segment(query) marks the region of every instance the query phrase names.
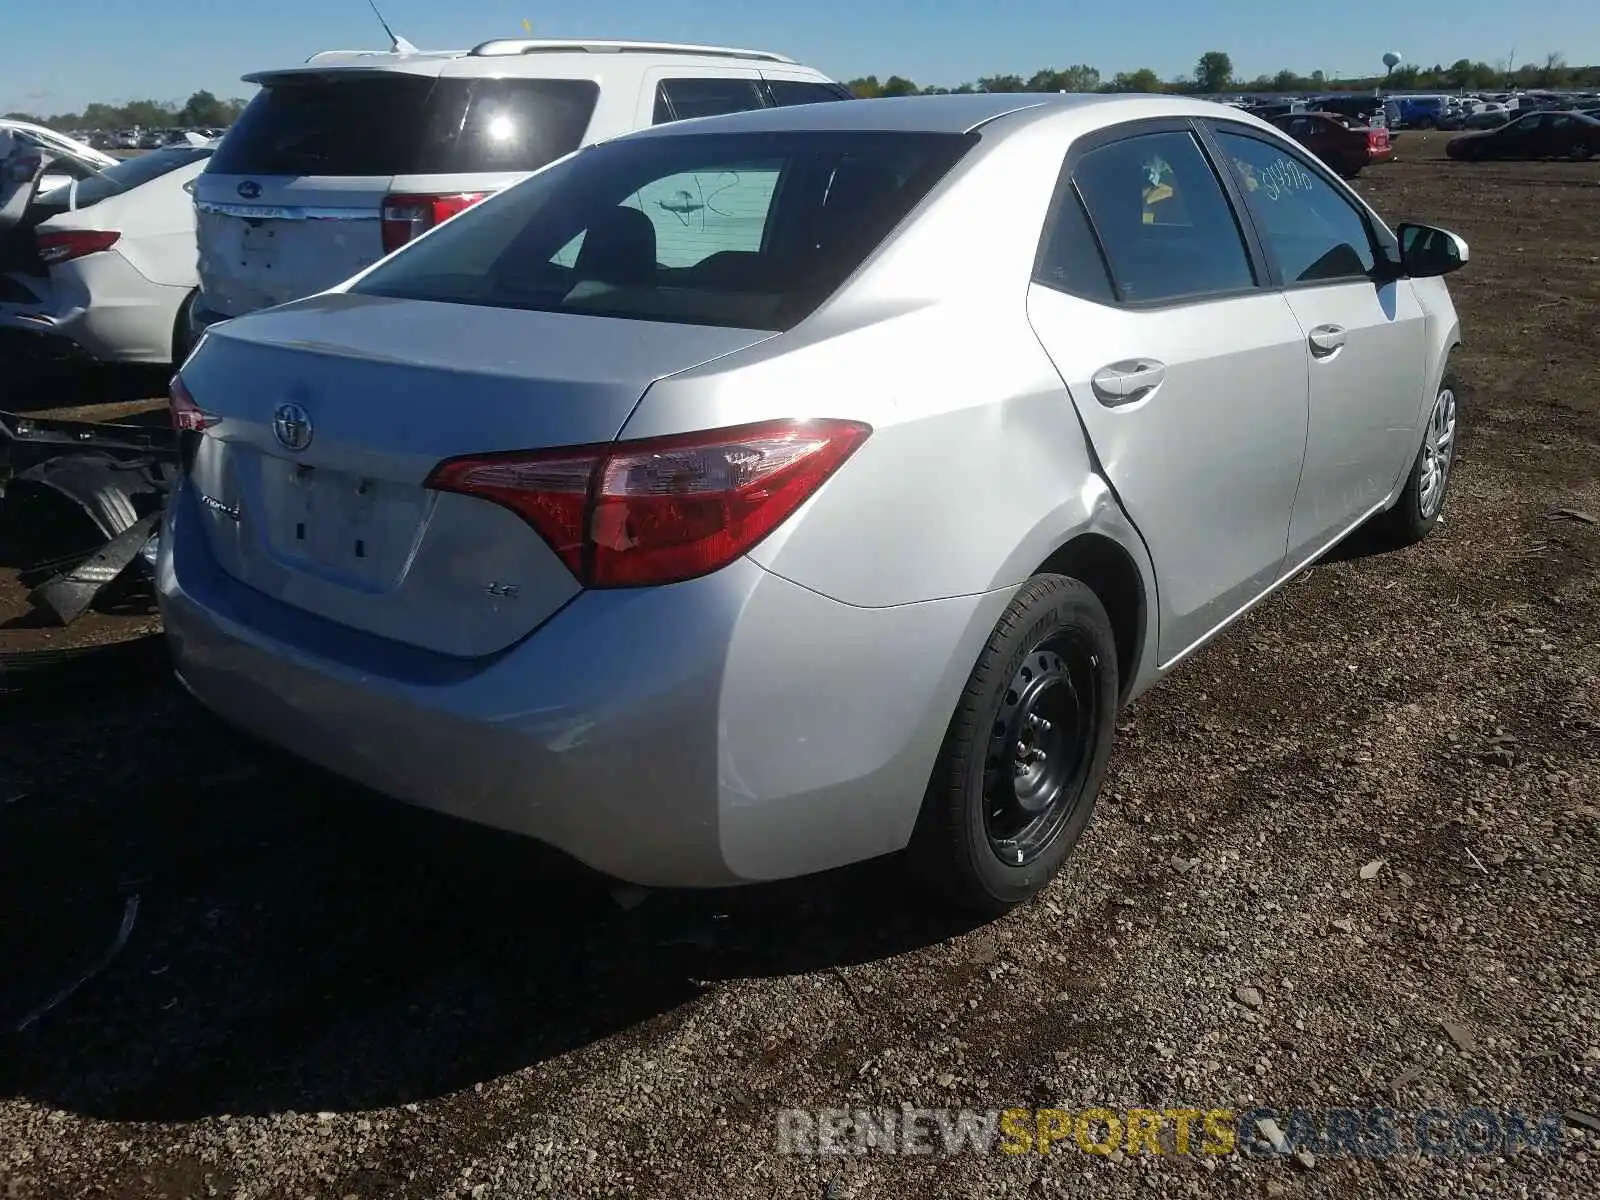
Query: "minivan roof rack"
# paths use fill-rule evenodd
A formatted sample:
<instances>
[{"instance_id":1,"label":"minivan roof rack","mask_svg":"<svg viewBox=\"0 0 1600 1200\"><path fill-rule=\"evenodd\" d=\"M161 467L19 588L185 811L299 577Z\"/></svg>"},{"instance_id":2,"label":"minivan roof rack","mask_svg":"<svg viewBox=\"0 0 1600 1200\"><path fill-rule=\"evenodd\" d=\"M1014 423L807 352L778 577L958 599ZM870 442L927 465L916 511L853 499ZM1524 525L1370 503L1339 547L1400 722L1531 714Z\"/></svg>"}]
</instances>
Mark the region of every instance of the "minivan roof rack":
<instances>
[{"instance_id":1,"label":"minivan roof rack","mask_svg":"<svg viewBox=\"0 0 1600 1200\"><path fill-rule=\"evenodd\" d=\"M541 53L650 53L750 59L793 65L796 60L773 52L716 46L663 42L615 40L503 39L496 39L481 43L468 52L470 56L480 57L521 55Z\"/></svg>"}]
</instances>

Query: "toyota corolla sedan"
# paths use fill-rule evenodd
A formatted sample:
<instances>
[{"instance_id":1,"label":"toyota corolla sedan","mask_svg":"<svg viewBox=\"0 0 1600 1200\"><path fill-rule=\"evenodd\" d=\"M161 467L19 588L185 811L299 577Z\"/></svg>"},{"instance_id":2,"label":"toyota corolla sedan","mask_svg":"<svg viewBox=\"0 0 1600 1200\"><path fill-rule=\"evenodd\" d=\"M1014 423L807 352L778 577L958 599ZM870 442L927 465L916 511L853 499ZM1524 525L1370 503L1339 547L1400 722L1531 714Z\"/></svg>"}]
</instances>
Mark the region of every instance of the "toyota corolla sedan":
<instances>
[{"instance_id":1,"label":"toyota corolla sedan","mask_svg":"<svg viewBox=\"0 0 1600 1200\"><path fill-rule=\"evenodd\" d=\"M395 798L540 839L614 878L643 886L723 885L793 876L899 852L950 900L993 913L1026 899L1051 878L1084 829L1111 750L1115 711L1356 528L1397 545L1422 539L1438 521L1454 458L1458 411L1449 358L1461 335L1442 276L1466 262L1466 243L1441 228L1386 225L1358 196L1275 127L1235 110L1184 98L973 95L775 109L663 126L580 151L435 229L335 290L211 328L172 384L185 461L161 538L158 586L179 676L200 701L256 736Z\"/></svg>"}]
</instances>

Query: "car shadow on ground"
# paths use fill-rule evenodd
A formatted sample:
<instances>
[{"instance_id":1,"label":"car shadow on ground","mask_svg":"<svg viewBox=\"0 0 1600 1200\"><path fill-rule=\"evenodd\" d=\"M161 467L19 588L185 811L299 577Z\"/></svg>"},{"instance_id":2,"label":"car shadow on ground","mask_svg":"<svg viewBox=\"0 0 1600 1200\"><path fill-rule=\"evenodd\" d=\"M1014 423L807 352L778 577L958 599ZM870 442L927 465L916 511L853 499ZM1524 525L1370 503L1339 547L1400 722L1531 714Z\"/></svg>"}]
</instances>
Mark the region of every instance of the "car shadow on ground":
<instances>
[{"instance_id":1,"label":"car shadow on ground","mask_svg":"<svg viewBox=\"0 0 1600 1200\"><path fill-rule=\"evenodd\" d=\"M655 1030L720 980L798 973L882 958L971 929L918 903L892 864L874 863L807 880L731 891L654 894L633 909L528 842L390 803L310 771L287 767L213 723L171 684L147 683L124 693L110 733L84 734L74 783L30 794L25 756L0 783L0 1091L99 1118L169 1122L223 1114L365 1109L426 1099L481 1083L647 1023ZM0 707L0 742L34 738L40 725L110 699L82 692Z\"/></svg>"},{"instance_id":2,"label":"car shadow on ground","mask_svg":"<svg viewBox=\"0 0 1600 1200\"><path fill-rule=\"evenodd\" d=\"M0 345L0 409L24 414L97 405L131 404L165 396L173 368L165 366L114 366L17 354Z\"/></svg>"}]
</instances>

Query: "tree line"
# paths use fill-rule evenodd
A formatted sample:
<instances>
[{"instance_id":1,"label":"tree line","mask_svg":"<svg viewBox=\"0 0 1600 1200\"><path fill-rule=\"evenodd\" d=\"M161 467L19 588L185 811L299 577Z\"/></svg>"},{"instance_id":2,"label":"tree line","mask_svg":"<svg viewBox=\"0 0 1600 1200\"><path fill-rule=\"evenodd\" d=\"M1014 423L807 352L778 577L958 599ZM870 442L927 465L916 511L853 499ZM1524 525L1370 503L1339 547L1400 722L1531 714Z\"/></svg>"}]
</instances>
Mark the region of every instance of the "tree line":
<instances>
[{"instance_id":1,"label":"tree line","mask_svg":"<svg viewBox=\"0 0 1600 1200\"><path fill-rule=\"evenodd\" d=\"M1600 88L1600 66L1569 67L1559 53L1546 54L1543 63L1525 63L1513 68L1510 59L1494 64L1462 58L1449 65L1402 64L1388 74L1354 78L1328 78L1319 70L1305 76L1287 69L1249 79L1235 76L1230 55L1213 49L1200 56L1192 73L1164 80L1150 67L1118 73L1106 80L1098 69L1086 64L1041 69L1026 77L1016 74L986 76L954 87L925 86L895 74L881 81L875 74L849 81L847 86L860 98L983 92L1173 92L1177 93L1362 91L1374 89L1442 91L1520 88ZM18 112L3 113L6 118L30 121L62 130L193 127L227 127L248 102L242 98L221 99L202 89L183 102L142 99L121 104L91 103L82 112L47 115Z\"/></svg>"},{"instance_id":2,"label":"tree line","mask_svg":"<svg viewBox=\"0 0 1600 1200\"><path fill-rule=\"evenodd\" d=\"M1510 58L1496 65L1462 58L1449 65L1402 64L1389 73L1355 78L1328 78L1320 69L1306 76L1287 69L1250 78L1235 75L1230 55L1214 49L1200 56L1192 73L1164 80L1150 67L1118 73L1106 80L1098 69L1086 64L1042 69L1027 77L1015 74L987 76L955 87L924 86L897 74L881 80L874 74L847 82L858 97L991 92L1171 92L1180 93L1361 91L1374 89L1442 91L1529 88L1567 89L1600 87L1600 66L1569 67L1560 53L1547 54L1542 63L1529 62L1513 67Z\"/></svg>"},{"instance_id":3,"label":"tree line","mask_svg":"<svg viewBox=\"0 0 1600 1200\"><path fill-rule=\"evenodd\" d=\"M221 100L207 90L198 90L182 103L142 99L121 104L91 103L80 113L65 113L49 115L14 112L4 114L4 118L29 121L63 131L82 130L112 130L126 128L226 127L234 121L248 101L241 98Z\"/></svg>"}]
</instances>

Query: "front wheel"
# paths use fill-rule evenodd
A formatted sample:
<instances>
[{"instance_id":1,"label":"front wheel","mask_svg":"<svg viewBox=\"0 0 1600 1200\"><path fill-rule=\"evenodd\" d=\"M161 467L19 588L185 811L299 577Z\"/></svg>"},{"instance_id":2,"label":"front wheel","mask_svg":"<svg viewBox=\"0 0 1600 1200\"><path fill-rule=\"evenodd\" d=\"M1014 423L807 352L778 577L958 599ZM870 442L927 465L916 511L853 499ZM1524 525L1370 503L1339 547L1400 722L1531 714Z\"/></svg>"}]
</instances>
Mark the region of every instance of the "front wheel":
<instances>
[{"instance_id":1,"label":"front wheel","mask_svg":"<svg viewBox=\"0 0 1600 1200\"><path fill-rule=\"evenodd\" d=\"M1457 447L1459 414L1458 385L1452 373L1447 370L1431 408L1422 443L1399 499L1392 509L1375 517L1372 524L1373 532L1392 547L1411 545L1424 539L1439 521L1451 476Z\"/></svg>"},{"instance_id":2,"label":"front wheel","mask_svg":"<svg viewBox=\"0 0 1600 1200\"><path fill-rule=\"evenodd\" d=\"M1038 575L1023 586L1002 616L974 668L949 727L927 791L909 855L918 873L943 900L965 910L996 916L1035 894L1054 877L1088 822L1111 750L1119 690L1116 648L1110 621L1097 595L1082 582L1060 575Z\"/></svg>"}]
</instances>

